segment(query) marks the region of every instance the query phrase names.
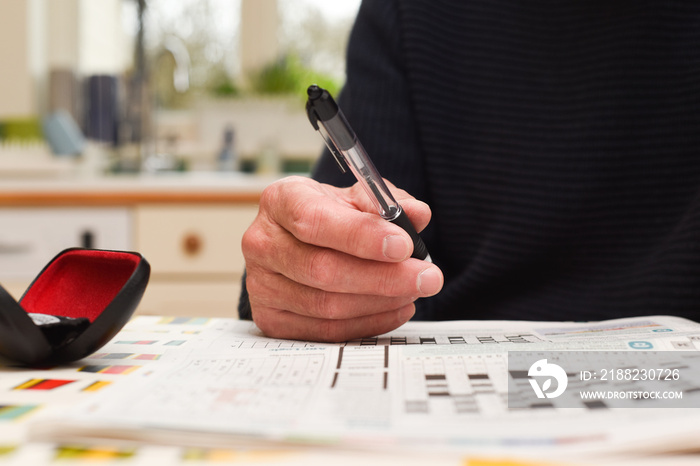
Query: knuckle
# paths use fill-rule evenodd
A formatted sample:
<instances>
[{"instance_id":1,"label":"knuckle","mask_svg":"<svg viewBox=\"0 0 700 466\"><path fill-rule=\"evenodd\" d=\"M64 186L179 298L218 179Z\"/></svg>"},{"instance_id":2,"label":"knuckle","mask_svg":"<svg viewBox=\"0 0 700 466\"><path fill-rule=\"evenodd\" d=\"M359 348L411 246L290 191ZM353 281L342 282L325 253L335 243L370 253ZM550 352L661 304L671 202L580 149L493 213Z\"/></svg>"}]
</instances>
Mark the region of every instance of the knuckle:
<instances>
[{"instance_id":1,"label":"knuckle","mask_svg":"<svg viewBox=\"0 0 700 466\"><path fill-rule=\"evenodd\" d=\"M279 200L281 196L281 192L284 188L282 182L278 181L271 184L266 187L262 192L260 198L259 204L262 211L267 211L278 204Z\"/></svg>"},{"instance_id":2,"label":"knuckle","mask_svg":"<svg viewBox=\"0 0 700 466\"><path fill-rule=\"evenodd\" d=\"M314 248L309 254L305 273L309 281L310 286L324 290L331 288L336 282L338 271L338 267L334 260L335 255L332 250L324 248Z\"/></svg>"},{"instance_id":3,"label":"knuckle","mask_svg":"<svg viewBox=\"0 0 700 466\"><path fill-rule=\"evenodd\" d=\"M346 318L346 313L345 308L343 305L344 299L338 299L337 295L333 293L323 292L318 292L315 296L312 304L312 308L310 311L314 317L330 320L337 320Z\"/></svg>"},{"instance_id":4,"label":"knuckle","mask_svg":"<svg viewBox=\"0 0 700 466\"><path fill-rule=\"evenodd\" d=\"M367 251L368 248L367 243L367 237L366 233L369 229L363 225L357 223L348 225L347 231L344 240L347 244L350 251ZM380 236L378 235L372 235L375 238Z\"/></svg>"},{"instance_id":5,"label":"knuckle","mask_svg":"<svg viewBox=\"0 0 700 466\"><path fill-rule=\"evenodd\" d=\"M259 233L257 228L255 224L253 224L245 231L241 239L241 246L244 256L247 256L249 252L254 251L258 249L258 243L260 243Z\"/></svg>"},{"instance_id":6,"label":"knuckle","mask_svg":"<svg viewBox=\"0 0 700 466\"><path fill-rule=\"evenodd\" d=\"M315 243L319 236L320 227L323 221L323 209L319 207L319 204L313 200L308 198L298 199L290 209L291 228L293 229L293 234L301 241L309 243Z\"/></svg>"},{"instance_id":7,"label":"knuckle","mask_svg":"<svg viewBox=\"0 0 700 466\"><path fill-rule=\"evenodd\" d=\"M388 264L379 268L377 272L376 281L377 293L381 295L395 297L401 295L401 286L402 280L398 280L396 272L399 264Z\"/></svg>"},{"instance_id":8,"label":"knuckle","mask_svg":"<svg viewBox=\"0 0 700 466\"><path fill-rule=\"evenodd\" d=\"M331 300L329 293L313 289L311 299L310 297L308 311L310 316L325 319L332 319L333 313L330 302Z\"/></svg>"},{"instance_id":9,"label":"knuckle","mask_svg":"<svg viewBox=\"0 0 700 466\"><path fill-rule=\"evenodd\" d=\"M270 241L266 232L260 226L257 220L244 232L241 241L241 249L246 261L259 257L268 250Z\"/></svg>"},{"instance_id":10,"label":"knuckle","mask_svg":"<svg viewBox=\"0 0 700 466\"><path fill-rule=\"evenodd\" d=\"M246 289L251 297L251 301L254 297L263 296L266 289L265 283L260 274L256 269L251 267L247 270L246 279ZM252 300L251 303L252 306Z\"/></svg>"},{"instance_id":11,"label":"knuckle","mask_svg":"<svg viewBox=\"0 0 700 466\"><path fill-rule=\"evenodd\" d=\"M303 182L301 177L291 176L277 181L269 185L262 191L259 202L260 207L260 211L269 216L274 216L275 212L282 211L286 214L293 206L296 199L300 198L299 187ZM289 206L290 202L292 206Z\"/></svg>"},{"instance_id":12,"label":"knuckle","mask_svg":"<svg viewBox=\"0 0 700 466\"><path fill-rule=\"evenodd\" d=\"M262 309L255 306L251 302L251 312L252 318L257 327L266 335L272 337L278 336L279 330L275 324L275 319L270 318L269 314L263 307Z\"/></svg>"}]
</instances>

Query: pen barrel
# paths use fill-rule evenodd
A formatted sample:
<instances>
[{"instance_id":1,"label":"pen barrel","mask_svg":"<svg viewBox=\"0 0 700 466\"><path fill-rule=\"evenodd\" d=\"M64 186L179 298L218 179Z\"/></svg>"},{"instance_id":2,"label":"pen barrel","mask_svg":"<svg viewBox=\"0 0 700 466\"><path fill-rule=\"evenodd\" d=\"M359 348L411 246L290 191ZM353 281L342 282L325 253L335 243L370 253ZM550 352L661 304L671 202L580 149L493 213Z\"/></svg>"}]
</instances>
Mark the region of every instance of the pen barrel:
<instances>
[{"instance_id":1,"label":"pen barrel","mask_svg":"<svg viewBox=\"0 0 700 466\"><path fill-rule=\"evenodd\" d=\"M401 208L399 215L389 221L399 226L408 233L412 240L414 247L411 257L432 262L426 246L417 232L404 210Z\"/></svg>"},{"instance_id":2,"label":"pen barrel","mask_svg":"<svg viewBox=\"0 0 700 466\"><path fill-rule=\"evenodd\" d=\"M344 164L348 166L375 206L381 217L403 228L411 237L414 247L412 257L432 262L426 247L407 216L395 199L371 160L337 104L329 93L316 85L312 85L307 89L308 99L306 106L307 115L312 125L321 135L324 141L343 172L345 172Z\"/></svg>"}]
</instances>

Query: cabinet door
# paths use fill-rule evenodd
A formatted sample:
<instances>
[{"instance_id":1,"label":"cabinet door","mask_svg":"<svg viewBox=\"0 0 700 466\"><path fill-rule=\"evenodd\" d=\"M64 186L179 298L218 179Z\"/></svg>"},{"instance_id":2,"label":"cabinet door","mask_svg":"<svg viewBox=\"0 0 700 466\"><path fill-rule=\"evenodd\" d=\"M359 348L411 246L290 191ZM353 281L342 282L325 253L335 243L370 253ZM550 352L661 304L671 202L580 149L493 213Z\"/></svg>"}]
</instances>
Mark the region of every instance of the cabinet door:
<instances>
[{"instance_id":1,"label":"cabinet door","mask_svg":"<svg viewBox=\"0 0 700 466\"><path fill-rule=\"evenodd\" d=\"M141 206L136 209L136 247L150 262L154 276L161 274L191 275L196 274L231 274L240 275L244 266L244 262L240 245L243 234L257 214L257 206L180 205L182 206Z\"/></svg>"},{"instance_id":2,"label":"cabinet door","mask_svg":"<svg viewBox=\"0 0 700 466\"><path fill-rule=\"evenodd\" d=\"M132 250L131 231L132 227L131 214L127 208L2 208L0 212L0 281L17 282L30 282L57 253L69 247L90 247L103 249Z\"/></svg>"},{"instance_id":3,"label":"cabinet door","mask_svg":"<svg viewBox=\"0 0 700 466\"><path fill-rule=\"evenodd\" d=\"M135 208L136 248L147 258L152 268L151 280L138 311L143 314L193 316L216 316L235 317L244 263L240 245L243 234L257 214L257 205L241 206L193 205L169 206L146 205Z\"/></svg>"}]
</instances>

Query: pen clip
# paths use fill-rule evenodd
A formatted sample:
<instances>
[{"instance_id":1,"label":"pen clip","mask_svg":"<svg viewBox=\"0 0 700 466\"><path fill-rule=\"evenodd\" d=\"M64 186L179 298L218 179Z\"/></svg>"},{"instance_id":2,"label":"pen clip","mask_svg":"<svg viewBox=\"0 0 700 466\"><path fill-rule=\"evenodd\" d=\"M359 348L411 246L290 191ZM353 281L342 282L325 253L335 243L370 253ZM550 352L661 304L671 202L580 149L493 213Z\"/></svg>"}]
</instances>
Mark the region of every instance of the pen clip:
<instances>
[{"instance_id":1,"label":"pen clip","mask_svg":"<svg viewBox=\"0 0 700 466\"><path fill-rule=\"evenodd\" d=\"M323 123L314 109L311 100L306 105L307 116L314 129L317 130L322 137L325 144L333 156L342 173L346 173L347 169L346 170L347 163L344 158L344 157L330 137Z\"/></svg>"},{"instance_id":2,"label":"pen clip","mask_svg":"<svg viewBox=\"0 0 700 466\"><path fill-rule=\"evenodd\" d=\"M322 123L319 126L318 131L321 135L323 139L325 144L333 156L339 167L342 173L346 173L346 169L347 163L342 153L338 149L330 137Z\"/></svg>"}]
</instances>

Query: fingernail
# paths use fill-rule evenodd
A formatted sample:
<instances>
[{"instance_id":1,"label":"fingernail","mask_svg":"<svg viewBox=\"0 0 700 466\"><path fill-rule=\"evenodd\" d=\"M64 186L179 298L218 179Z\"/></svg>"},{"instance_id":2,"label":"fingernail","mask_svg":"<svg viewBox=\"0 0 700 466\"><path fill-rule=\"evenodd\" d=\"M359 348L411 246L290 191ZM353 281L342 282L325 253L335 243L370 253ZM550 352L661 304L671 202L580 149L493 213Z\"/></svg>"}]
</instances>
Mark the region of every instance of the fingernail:
<instances>
[{"instance_id":1,"label":"fingernail","mask_svg":"<svg viewBox=\"0 0 700 466\"><path fill-rule=\"evenodd\" d=\"M420 292L425 296L431 296L436 294L441 290L443 283L443 278L441 273L437 267L433 266L422 271L417 278L417 286Z\"/></svg>"},{"instance_id":2,"label":"fingernail","mask_svg":"<svg viewBox=\"0 0 700 466\"><path fill-rule=\"evenodd\" d=\"M390 235L384 238L383 248L383 252L386 257L393 260L403 260L407 258L410 253L409 245L407 241L404 237L397 235Z\"/></svg>"}]
</instances>

